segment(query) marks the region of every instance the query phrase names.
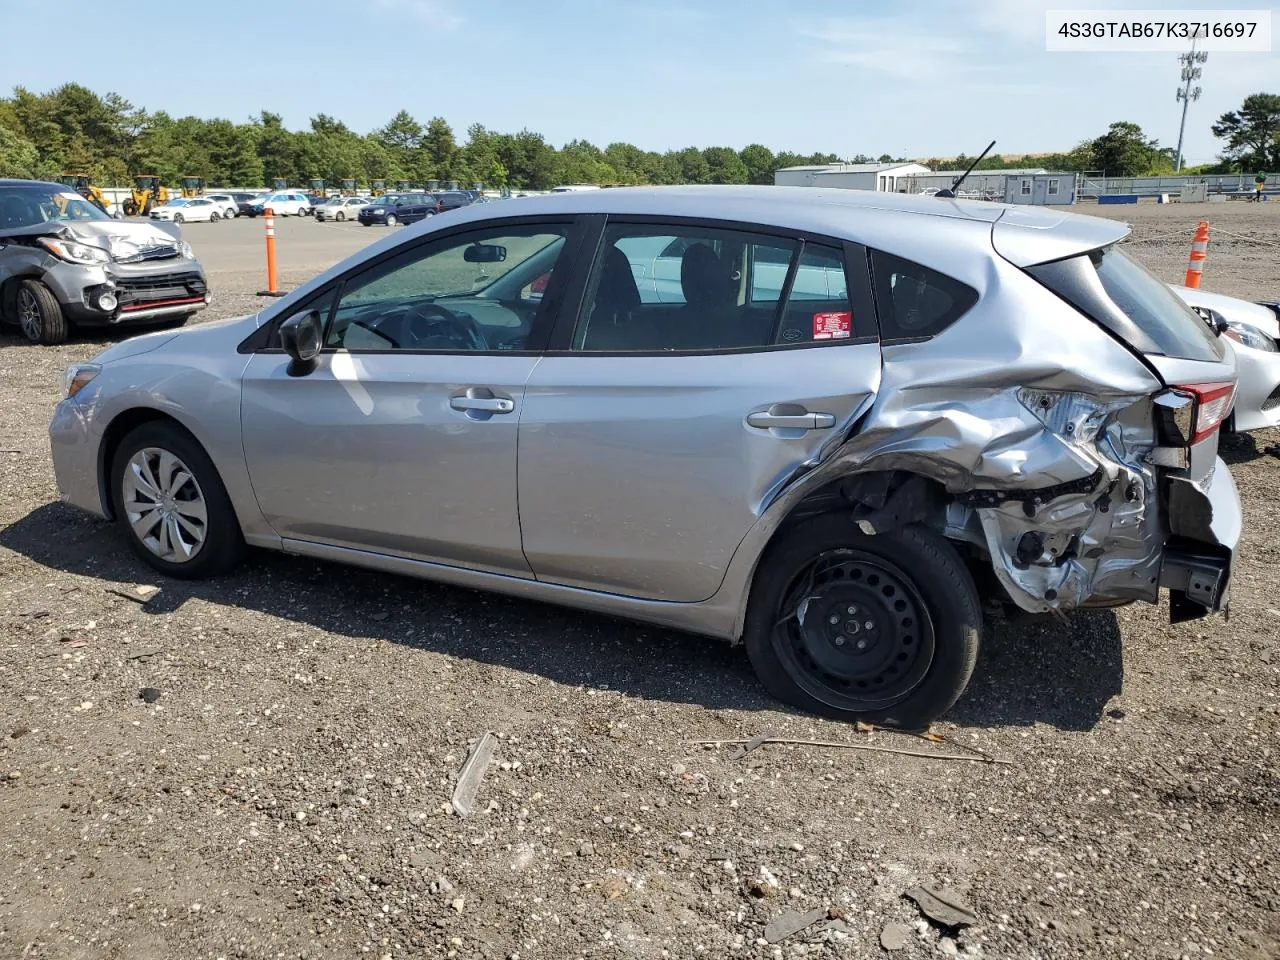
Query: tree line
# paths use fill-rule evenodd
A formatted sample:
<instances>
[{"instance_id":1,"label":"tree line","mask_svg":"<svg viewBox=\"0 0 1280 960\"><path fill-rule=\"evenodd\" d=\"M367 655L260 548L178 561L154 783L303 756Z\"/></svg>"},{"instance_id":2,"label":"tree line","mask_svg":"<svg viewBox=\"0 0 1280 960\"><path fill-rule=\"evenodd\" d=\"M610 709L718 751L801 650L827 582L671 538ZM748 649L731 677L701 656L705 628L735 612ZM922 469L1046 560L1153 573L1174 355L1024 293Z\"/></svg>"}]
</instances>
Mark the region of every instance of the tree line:
<instances>
[{"instance_id":1,"label":"tree line","mask_svg":"<svg viewBox=\"0 0 1280 960\"><path fill-rule=\"evenodd\" d=\"M480 183L492 188L547 189L559 183L638 184L713 183L771 184L779 167L837 162L837 153L777 153L758 143L739 149L723 146L656 152L618 141L602 148L582 139L557 147L529 128L506 134L473 123L460 142L449 123L438 116L423 124L403 109L377 130L361 135L327 114L316 114L305 131L287 130L280 115L265 110L246 122L172 115L138 108L115 93L102 95L72 82L44 94L17 87L9 98L0 98L0 176L54 178L63 173L88 173L101 185L125 185L138 174L153 174L172 184L185 175L201 177L211 184L246 187L269 184L276 177L298 186L317 176L333 184L349 177L368 185L373 179ZM984 159L978 169L1023 165L1070 171L1103 171L1110 176L1137 176L1173 172L1173 153L1132 123L1120 122L1067 153L1014 157L996 155ZM1280 168L1280 95L1256 94L1212 125L1213 134L1227 142L1219 164L1198 170L1205 173ZM964 168L971 160L964 156L921 161L934 168ZM893 161L903 157L856 155L852 162Z\"/></svg>"}]
</instances>

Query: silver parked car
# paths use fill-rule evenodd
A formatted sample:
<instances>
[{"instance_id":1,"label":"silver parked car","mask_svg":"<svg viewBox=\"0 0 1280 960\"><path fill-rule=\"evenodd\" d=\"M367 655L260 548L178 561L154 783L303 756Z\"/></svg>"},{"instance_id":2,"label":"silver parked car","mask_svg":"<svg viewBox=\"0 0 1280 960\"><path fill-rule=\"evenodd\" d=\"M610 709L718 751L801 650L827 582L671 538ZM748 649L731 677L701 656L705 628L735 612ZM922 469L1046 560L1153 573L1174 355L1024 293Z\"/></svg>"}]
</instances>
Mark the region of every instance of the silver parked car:
<instances>
[{"instance_id":1,"label":"silver parked car","mask_svg":"<svg viewBox=\"0 0 1280 960\"><path fill-rule=\"evenodd\" d=\"M590 191L470 206L384 238L251 317L132 339L71 370L50 430L58 482L65 500L116 522L139 556L166 575L201 578L230 569L247 544L571 605L743 642L762 682L777 697L825 714L917 728L947 710L963 692L977 657L984 601L1040 614L1155 600L1168 587L1175 622L1223 609L1241 520L1235 486L1217 455L1218 427L1230 411L1236 377L1231 354L1208 326L1116 246L1128 228L1111 221L1019 207L855 191L765 187L675 187ZM679 247L679 286L649 282L654 260Z\"/></svg>"},{"instance_id":2,"label":"silver parked car","mask_svg":"<svg viewBox=\"0 0 1280 960\"><path fill-rule=\"evenodd\" d=\"M26 180L0 180L0 323L15 325L32 343L53 344L64 342L73 326L116 326L147 323L179 324L206 307L209 298L204 271L175 225L120 221L60 184Z\"/></svg>"}]
</instances>

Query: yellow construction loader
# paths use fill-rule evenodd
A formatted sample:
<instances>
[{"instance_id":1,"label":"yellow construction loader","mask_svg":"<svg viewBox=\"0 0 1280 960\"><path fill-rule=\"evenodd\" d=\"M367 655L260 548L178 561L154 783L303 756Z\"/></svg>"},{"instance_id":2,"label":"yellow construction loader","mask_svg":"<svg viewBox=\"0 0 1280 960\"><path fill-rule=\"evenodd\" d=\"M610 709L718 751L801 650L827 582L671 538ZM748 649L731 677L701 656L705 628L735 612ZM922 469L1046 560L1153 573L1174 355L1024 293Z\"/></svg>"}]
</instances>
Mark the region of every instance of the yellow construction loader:
<instances>
[{"instance_id":1,"label":"yellow construction loader","mask_svg":"<svg viewBox=\"0 0 1280 960\"><path fill-rule=\"evenodd\" d=\"M148 215L153 206L166 204L171 197L168 188L161 184L159 177L154 175L142 175L134 178L134 186L129 197L124 202L124 212L127 216Z\"/></svg>"},{"instance_id":2,"label":"yellow construction loader","mask_svg":"<svg viewBox=\"0 0 1280 960\"><path fill-rule=\"evenodd\" d=\"M183 198L189 198L203 196L204 192L204 182L201 177L182 177L180 183L181 194Z\"/></svg>"},{"instance_id":3,"label":"yellow construction loader","mask_svg":"<svg viewBox=\"0 0 1280 960\"><path fill-rule=\"evenodd\" d=\"M106 213L109 213L109 204L100 188L93 184L91 178L85 174L64 174L59 177L59 182L71 189Z\"/></svg>"},{"instance_id":4,"label":"yellow construction loader","mask_svg":"<svg viewBox=\"0 0 1280 960\"><path fill-rule=\"evenodd\" d=\"M351 197L356 195L356 180L352 178L344 178L342 182L341 192L343 196Z\"/></svg>"},{"instance_id":5,"label":"yellow construction loader","mask_svg":"<svg viewBox=\"0 0 1280 960\"><path fill-rule=\"evenodd\" d=\"M373 179L371 186L371 195L375 197L383 196L386 192L386 183L385 179Z\"/></svg>"}]
</instances>

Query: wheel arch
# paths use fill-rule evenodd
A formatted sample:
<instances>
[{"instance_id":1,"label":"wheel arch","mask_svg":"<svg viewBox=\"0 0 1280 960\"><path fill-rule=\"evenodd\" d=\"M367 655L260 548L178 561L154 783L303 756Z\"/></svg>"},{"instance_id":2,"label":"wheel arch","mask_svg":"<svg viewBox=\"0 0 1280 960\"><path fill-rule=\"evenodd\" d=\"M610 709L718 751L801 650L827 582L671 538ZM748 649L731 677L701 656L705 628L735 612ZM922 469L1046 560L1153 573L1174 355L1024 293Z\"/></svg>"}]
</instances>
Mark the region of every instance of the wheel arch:
<instances>
[{"instance_id":1,"label":"wheel arch","mask_svg":"<svg viewBox=\"0 0 1280 960\"><path fill-rule=\"evenodd\" d=\"M903 470L881 469L849 472L834 476L800 495L792 502L780 501L776 516L763 518L768 534L752 552L749 568L740 573L742 588L738 592L732 640L740 643L744 631L748 604L762 566L768 559L774 546L797 522L828 513L833 520L849 522L856 533L869 534L881 533L908 524L921 524L941 533L946 527L946 510L949 498L943 483L924 474Z\"/></svg>"},{"instance_id":2,"label":"wheel arch","mask_svg":"<svg viewBox=\"0 0 1280 960\"><path fill-rule=\"evenodd\" d=\"M16 308L17 292L23 281L34 279L42 282L46 271L39 265L33 263L19 267L13 272L0 279L0 318L6 322L16 322Z\"/></svg>"},{"instance_id":3,"label":"wheel arch","mask_svg":"<svg viewBox=\"0 0 1280 960\"><path fill-rule=\"evenodd\" d=\"M134 407L117 414L105 428L98 450L97 465L98 491L104 514L110 520L116 520L111 486L110 467L122 441L131 431L147 423L162 422L170 424L182 431L193 443L197 444L217 470L216 463L206 447L185 424L175 417L163 411L147 407ZM225 478L219 477L225 487Z\"/></svg>"}]
</instances>

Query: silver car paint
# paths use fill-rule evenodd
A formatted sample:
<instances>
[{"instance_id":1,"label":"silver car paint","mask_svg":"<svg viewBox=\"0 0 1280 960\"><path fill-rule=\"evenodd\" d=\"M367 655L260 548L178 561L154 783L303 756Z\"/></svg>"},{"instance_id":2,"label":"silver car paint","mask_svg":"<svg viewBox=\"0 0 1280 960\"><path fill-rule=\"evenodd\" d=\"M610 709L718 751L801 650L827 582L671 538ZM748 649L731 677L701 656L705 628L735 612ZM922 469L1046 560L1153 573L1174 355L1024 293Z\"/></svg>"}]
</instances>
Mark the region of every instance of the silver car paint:
<instances>
[{"instance_id":1,"label":"silver car paint","mask_svg":"<svg viewBox=\"0 0 1280 960\"><path fill-rule=\"evenodd\" d=\"M522 552L516 484L517 427L524 386L537 362L537 357L335 353L322 356L319 368L303 378L287 375L288 358L281 354L254 355L243 375L243 455L252 478L258 506L274 531L284 538L314 541L531 577ZM477 383L516 404L513 414L460 413L449 402Z\"/></svg>"},{"instance_id":2,"label":"silver car paint","mask_svg":"<svg viewBox=\"0 0 1280 960\"><path fill-rule=\"evenodd\" d=\"M105 370L79 397L61 404L52 429L60 486L83 502L85 484L62 479L88 467L78 445L92 447L111 417L136 404L167 410L201 438L225 480L249 542L556 601L726 637L740 636L748 589L757 560L772 534L803 496L850 472L905 468L935 479L950 490L1037 488L1088 477L1100 468L1104 479L1087 494L1058 498L1039 514L1036 530L1046 536L1046 554L1030 565L1014 563L1010 552L1027 521L1019 506L951 507L948 534L985 546L1015 601L1029 610L1068 609L1082 602L1154 598L1163 538L1153 468L1144 461L1153 443L1149 398L1162 384L1141 361L991 250L991 224L1006 212L1001 205L787 188L665 188L603 191L474 206L385 238L268 307L258 319L186 332L148 352ZM655 565L639 575L623 573L615 558L628 550L626 517L611 518L613 542L593 580L587 564L563 575L594 590L291 537L280 540L257 506L240 446L239 379L246 362L232 347L257 324L288 310L320 286L369 256L452 226L502 217L581 213L665 213L733 221L746 209L760 222L857 240L942 270L976 287L984 298L961 321L929 342L885 347L879 385L860 362L850 363L838 425L817 449L779 437L752 459L746 439L724 444L720 460L689 446L678 453L691 462L700 458L716 464L704 477L727 477L744 464L751 468L702 524L723 523L731 539L747 527L726 568L724 542L696 543L667 528L671 562L702 578L682 595L692 598L724 570L719 590L701 602L640 599L616 593L620 577L633 592L672 586ZM547 358L535 366L525 397L529 432L519 431L522 470L528 440L534 469L554 465L554 443L538 450L539 431L562 428L580 414L541 400L572 374ZM1122 227L1070 215L1019 211L1018 231L1040 230L1031 242L1040 253L1063 256L1118 239ZM723 403L713 409L723 423L684 432L683 441L728 434L729 406L738 431L749 433L743 417L755 405L833 397L824 379L817 390L778 378L745 405ZM619 444L596 426L574 460L583 477L558 505L545 490L546 506L568 517L588 480L600 485L625 482L607 466ZM1238 535L1238 500L1221 461L1196 484L1222 544L1231 550ZM628 505L633 514L668 500L672 491L637 484ZM635 406L612 396L598 420L636 418ZM850 345L795 352L835 360L863 349ZM1102 554L1053 555L1049 551L1071 539ZM564 555L555 538L582 538L582 530L553 534L545 556ZM521 513L537 544L539 519L527 512L521 487ZM619 369L637 377L639 357L621 359ZM658 545L662 523L647 530L645 546ZM1018 256L1010 230L1001 253ZM375 499L385 491L367 488L349 493ZM875 397L854 431L852 425L872 393ZM652 438L656 432L642 423L636 436ZM721 399L747 400L730 388ZM426 489L421 510L434 509ZM710 369L706 358L682 358Z\"/></svg>"},{"instance_id":3,"label":"silver car paint","mask_svg":"<svg viewBox=\"0 0 1280 960\"><path fill-rule=\"evenodd\" d=\"M1280 387L1280 353L1256 349L1224 337L1236 358L1239 378L1234 407L1234 426L1237 431L1248 432L1280 426L1280 402L1263 407ZM1263 304L1183 286L1170 285L1174 292L1190 305L1211 308L1228 320L1253 326L1280 345L1280 317L1275 310Z\"/></svg>"}]
</instances>

